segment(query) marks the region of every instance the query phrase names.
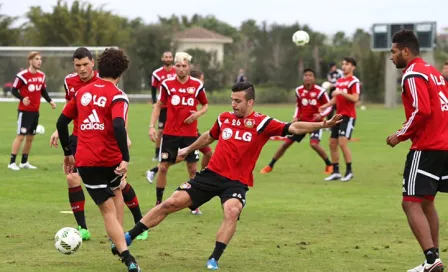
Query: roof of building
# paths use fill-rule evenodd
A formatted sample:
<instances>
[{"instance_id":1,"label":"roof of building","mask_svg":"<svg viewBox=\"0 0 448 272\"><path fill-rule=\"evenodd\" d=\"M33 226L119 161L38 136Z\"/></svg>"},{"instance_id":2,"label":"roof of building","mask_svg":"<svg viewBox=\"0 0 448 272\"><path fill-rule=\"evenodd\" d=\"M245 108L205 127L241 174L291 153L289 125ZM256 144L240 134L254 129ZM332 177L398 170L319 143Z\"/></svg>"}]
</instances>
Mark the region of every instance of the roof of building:
<instances>
[{"instance_id":1,"label":"roof of building","mask_svg":"<svg viewBox=\"0 0 448 272\"><path fill-rule=\"evenodd\" d=\"M233 39L220 34L210 30L200 27L193 27L180 32L177 32L174 36L175 40L182 41L211 41L219 43L232 43Z\"/></svg>"}]
</instances>

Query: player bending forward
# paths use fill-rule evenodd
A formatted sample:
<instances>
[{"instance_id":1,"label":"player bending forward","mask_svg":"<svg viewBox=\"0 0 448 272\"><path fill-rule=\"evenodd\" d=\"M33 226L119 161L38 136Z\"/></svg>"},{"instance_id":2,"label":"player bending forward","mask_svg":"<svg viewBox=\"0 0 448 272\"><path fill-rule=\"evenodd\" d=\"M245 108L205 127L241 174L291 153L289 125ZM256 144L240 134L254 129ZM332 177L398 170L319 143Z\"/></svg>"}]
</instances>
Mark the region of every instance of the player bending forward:
<instances>
[{"instance_id":1,"label":"player bending forward","mask_svg":"<svg viewBox=\"0 0 448 272\"><path fill-rule=\"evenodd\" d=\"M305 69L303 76L304 85L298 87L295 92L297 100L293 122L301 121L312 122L321 122L331 111L333 107L329 107L321 113L319 111L319 107L329 102L330 101L325 89L315 84L315 72L311 69ZM291 135L287 137L285 141L276 152L269 165L261 169L260 173L264 174L271 172L275 164L283 155L288 148L295 142L300 143L306 135L306 133L299 135ZM325 162L325 174L331 174L333 170L333 167L325 151L320 144L322 133L322 128L310 133L310 145L319 155Z\"/></svg>"},{"instance_id":2,"label":"player bending forward","mask_svg":"<svg viewBox=\"0 0 448 272\"><path fill-rule=\"evenodd\" d=\"M78 124L78 142L76 156L76 166L88 192L100 210L103 217L107 234L117 247L129 272L137 272L141 270L127 248L126 242L123 236L123 229L122 225L124 214L124 206L122 193L120 187L122 177L126 174L129 161L129 153L127 139L127 134L125 126L128 108L128 99L125 93L116 87L123 73L128 67L129 61L123 51L115 49L106 49L98 59L99 73L100 79L80 89L72 100L67 104L57 122L57 128L64 154L64 169L66 174L72 173L75 166L75 161L71 152L68 125L74 119L89 121Z\"/></svg>"},{"instance_id":3,"label":"player bending forward","mask_svg":"<svg viewBox=\"0 0 448 272\"><path fill-rule=\"evenodd\" d=\"M205 133L193 143L177 152L179 156L184 157L195 150L208 145L218 139L218 142L214 153L207 167L187 182L181 184L171 197L149 211L138 224L125 235L128 245L141 233L149 228L155 227L166 218L169 214L189 207L193 209L202 205L216 196L220 197L224 214L224 219L217 234L215 248L207 262L207 268L213 270L218 269L218 261L235 232L238 219L246 202L246 193L249 187L253 186L253 170L262 148L271 136L285 136L289 134L302 134L312 132L318 129L334 126L338 123L341 116L336 114L330 121L314 122L305 122L285 123L278 121L260 113L254 112L255 90L253 85L248 82L240 82L233 86L231 95L233 112L225 112L220 115L211 130ZM112 252L117 255L116 246L112 245Z\"/></svg>"}]
</instances>

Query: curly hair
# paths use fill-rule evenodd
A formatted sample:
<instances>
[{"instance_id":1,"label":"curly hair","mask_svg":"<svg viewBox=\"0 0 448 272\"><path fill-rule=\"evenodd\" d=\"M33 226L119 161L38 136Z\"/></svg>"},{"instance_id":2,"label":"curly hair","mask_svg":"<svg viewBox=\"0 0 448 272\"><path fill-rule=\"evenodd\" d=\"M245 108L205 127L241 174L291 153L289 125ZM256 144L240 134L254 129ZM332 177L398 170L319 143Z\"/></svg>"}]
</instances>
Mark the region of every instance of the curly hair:
<instances>
[{"instance_id":1,"label":"curly hair","mask_svg":"<svg viewBox=\"0 0 448 272\"><path fill-rule=\"evenodd\" d=\"M99 76L103 78L111 78L116 79L120 77L128 68L130 62L124 50L120 49L108 48L99 56L97 61L98 67Z\"/></svg>"}]
</instances>

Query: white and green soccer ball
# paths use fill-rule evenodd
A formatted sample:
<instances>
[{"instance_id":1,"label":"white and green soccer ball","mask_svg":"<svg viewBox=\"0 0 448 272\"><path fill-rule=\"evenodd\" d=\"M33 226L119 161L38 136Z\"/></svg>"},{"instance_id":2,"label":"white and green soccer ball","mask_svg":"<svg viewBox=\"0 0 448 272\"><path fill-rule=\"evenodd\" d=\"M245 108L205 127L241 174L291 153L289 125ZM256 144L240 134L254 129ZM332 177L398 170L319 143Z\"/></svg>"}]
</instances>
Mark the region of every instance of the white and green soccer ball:
<instances>
[{"instance_id":1,"label":"white and green soccer ball","mask_svg":"<svg viewBox=\"0 0 448 272\"><path fill-rule=\"evenodd\" d=\"M44 126L40 125L39 124L36 128L36 134L43 135L45 133L45 129Z\"/></svg>"},{"instance_id":2,"label":"white and green soccer ball","mask_svg":"<svg viewBox=\"0 0 448 272\"><path fill-rule=\"evenodd\" d=\"M56 234L54 238L55 242L55 246L58 251L64 254L68 255L76 253L81 246L82 244L82 239L81 235L78 230L75 229L70 227L66 227L61 229L56 233Z\"/></svg>"},{"instance_id":3,"label":"white and green soccer ball","mask_svg":"<svg viewBox=\"0 0 448 272\"><path fill-rule=\"evenodd\" d=\"M294 33L292 37L292 41L298 46L303 46L307 44L310 40L310 36L309 35L306 31L300 30Z\"/></svg>"}]
</instances>

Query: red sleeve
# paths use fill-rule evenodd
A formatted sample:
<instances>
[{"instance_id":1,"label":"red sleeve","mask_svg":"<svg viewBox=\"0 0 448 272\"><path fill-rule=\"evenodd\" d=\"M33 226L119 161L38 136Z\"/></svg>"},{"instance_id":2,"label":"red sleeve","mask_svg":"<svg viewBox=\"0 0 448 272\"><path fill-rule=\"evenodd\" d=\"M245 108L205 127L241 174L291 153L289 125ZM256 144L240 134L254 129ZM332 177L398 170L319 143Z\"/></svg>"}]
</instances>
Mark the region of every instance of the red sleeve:
<instances>
[{"instance_id":1,"label":"red sleeve","mask_svg":"<svg viewBox=\"0 0 448 272\"><path fill-rule=\"evenodd\" d=\"M263 119L259 126L258 125L257 130L260 132L258 133L263 132L269 137L276 136L285 136L289 134L288 130L289 130L290 123L281 122L281 121L269 117L265 117L267 118Z\"/></svg>"},{"instance_id":2,"label":"red sleeve","mask_svg":"<svg viewBox=\"0 0 448 272\"><path fill-rule=\"evenodd\" d=\"M155 74L156 73L153 73L151 79L151 86L153 87L157 87L159 83L160 82L158 78Z\"/></svg>"},{"instance_id":3,"label":"red sleeve","mask_svg":"<svg viewBox=\"0 0 448 272\"><path fill-rule=\"evenodd\" d=\"M122 118L125 122L126 121L128 112L128 104L126 101L122 100L114 102L111 106L111 109L112 119L118 118Z\"/></svg>"},{"instance_id":4,"label":"red sleeve","mask_svg":"<svg viewBox=\"0 0 448 272\"><path fill-rule=\"evenodd\" d=\"M220 139L219 138L221 125L220 117L222 116L218 116L218 117L212 128L211 128L209 132L210 136L216 140Z\"/></svg>"},{"instance_id":5,"label":"red sleeve","mask_svg":"<svg viewBox=\"0 0 448 272\"><path fill-rule=\"evenodd\" d=\"M403 126L396 134L400 141L404 141L412 137L423 125L430 116L431 112L430 104L429 91L427 86L427 82L423 76L427 76L419 73L413 73L407 76L404 76L403 85L403 91L406 98L403 102L410 105L405 105L414 109L412 113L407 121Z\"/></svg>"},{"instance_id":6,"label":"red sleeve","mask_svg":"<svg viewBox=\"0 0 448 272\"><path fill-rule=\"evenodd\" d=\"M64 79L64 87L66 94L65 93L65 98L68 102L70 100L69 93L69 88L67 83L67 79Z\"/></svg>"},{"instance_id":7,"label":"red sleeve","mask_svg":"<svg viewBox=\"0 0 448 272\"><path fill-rule=\"evenodd\" d=\"M205 89L201 89L198 94L197 99L201 105L203 105L208 104L207 95L206 97Z\"/></svg>"},{"instance_id":8,"label":"red sleeve","mask_svg":"<svg viewBox=\"0 0 448 272\"><path fill-rule=\"evenodd\" d=\"M13 88L17 89L19 90L24 84L22 80L18 77L16 77L13 84Z\"/></svg>"},{"instance_id":9,"label":"red sleeve","mask_svg":"<svg viewBox=\"0 0 448 272\"><path fill-rule=\"evenodd\" d=\"M326 104L330 102L330 100L328 95L325 90L319 97L319 105L321 106ZM327 108L326 107L325 111L321 112L320 115L324 117L328 115L332 110L333 107L331 106Z\"/></svg>"},{"instance_id":10,"label":"red sleeve","mask_svg":"<svg viewBox=\"0 0 448 272\"><path fill-rule=\"evenodd\" d=\"M159 100L164 104L168 103L167 102L167 98L168 100L169 93L168 89L167 89L165 84L162 84L160 87L160 95Z\"/></svg>"},{"instance_id":11,"label":"red sleeve","mask_svg":"<svg viewBox=\"0 0 448 272\"><path fill-rule=\"evenodd\" d=\"M360 94L360 82L357 80L349 86L349 88L348 93L351 94Z\"/></svg>"},{"instance_id":12,"label":"red sleeve","mask_svg":"<svg viewBox=\"0 0 448 272\"><path fill-rule=\"evenodd\" d=\"M76 119L78 114L77 110L76 99L72 99L66 104L62 112L65 116L71 119Z\"/></svg>"}]
</instances>

